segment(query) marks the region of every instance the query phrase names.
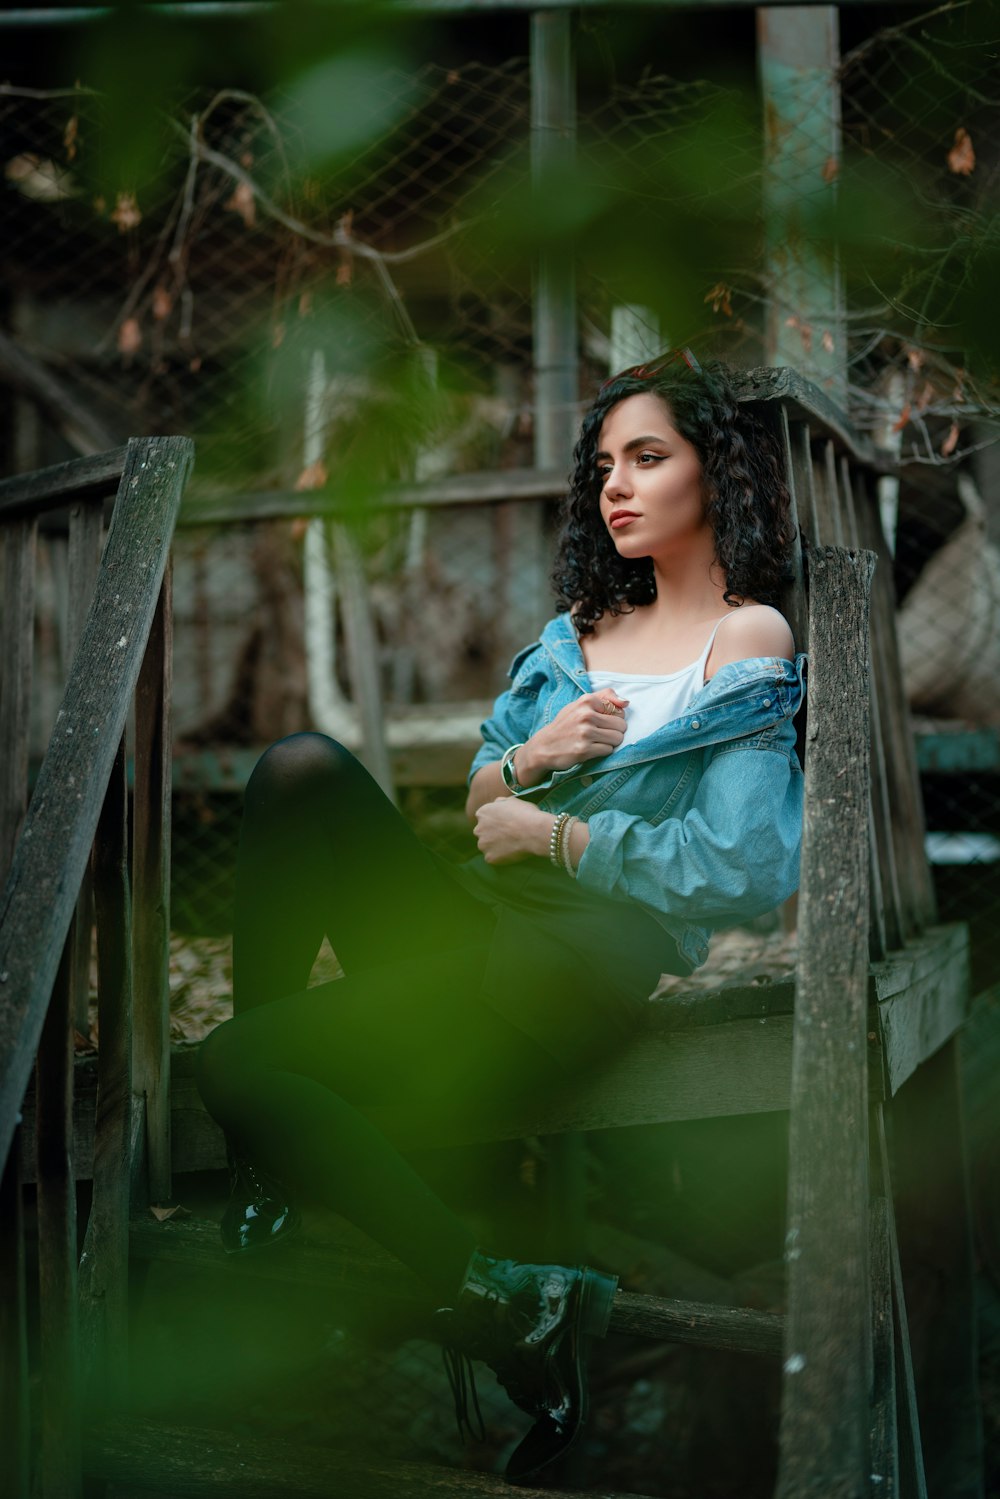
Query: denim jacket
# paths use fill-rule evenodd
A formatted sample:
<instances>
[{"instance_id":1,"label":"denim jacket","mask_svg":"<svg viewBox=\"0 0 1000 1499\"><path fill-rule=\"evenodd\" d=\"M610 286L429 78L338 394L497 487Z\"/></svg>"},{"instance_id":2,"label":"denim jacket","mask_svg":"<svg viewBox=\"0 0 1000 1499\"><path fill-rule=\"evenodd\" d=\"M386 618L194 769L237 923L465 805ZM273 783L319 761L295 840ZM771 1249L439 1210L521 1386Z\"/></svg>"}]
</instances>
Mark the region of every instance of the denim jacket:
<instances>
[{"instance_id":1,"label":"denim jacket","mask_svg":"<svg viewBox=\"0 0 1000 1499\"><path fill-rule=\"evenodd\" d=\"M711 927L733 924L774 909L797 888L804 791L792 720L804 697L806 657L799 655L794 662L775 657L754 658L723 665L697 693L686 712L640 740L606 755L552 773L542 784L519 793L552 813L567 811L587 822L590 836L577 873L580 885L610 897L638 902L669 932L692 968L705 961ZM537 641L519 653L511 666L511 686L497 699L491 717L481 726L484 743L473 759L469 777L544 726L568 703L592 690L576 632L567 613L550 620Z\"/></svg>"}]
</instances>

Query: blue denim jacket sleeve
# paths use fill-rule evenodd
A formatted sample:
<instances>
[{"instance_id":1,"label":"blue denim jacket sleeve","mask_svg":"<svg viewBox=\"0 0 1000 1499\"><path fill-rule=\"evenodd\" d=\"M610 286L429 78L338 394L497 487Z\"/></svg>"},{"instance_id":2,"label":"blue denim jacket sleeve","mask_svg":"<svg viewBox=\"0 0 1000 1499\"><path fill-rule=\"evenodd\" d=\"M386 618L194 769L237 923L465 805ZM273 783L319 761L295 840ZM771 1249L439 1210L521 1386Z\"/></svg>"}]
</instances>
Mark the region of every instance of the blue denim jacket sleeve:
<instances>
[{"instance_id":1,"label":"blue denim jacket sleeve","mask_svg":"<svg viewBox=\"0 0 1000 1499\"><path fill-rule=\"evenodd\" d=\"M541 672L533 669L533 659L541 657L541 646L536 642L522 651L515 657L510 670L513 685L496 699L491 715L481 726L483 743L473 757L467 779L470 783L478 770L501 759L505 751L513 745L523 743L530 737L540 690L547 682Z\"/></svg>"},{"instance_id":2,"label":"blue denim jacket sleeve","mask_svg":"<svg viewBox=\"0 0 1000 1499\"><path fill-rule=\"evenodd\" d=\"M707 764L692 803L683 815L656 824L622 810L597 811L589 820L589 841L578 868L579 883L612 896L630 898L665 916L712 924L713 920L735 923L772 910L794 892L798 885L803 783L797 762L781 749L763 749L754 735L722 745Z\"/></svg>"}]
</instances>

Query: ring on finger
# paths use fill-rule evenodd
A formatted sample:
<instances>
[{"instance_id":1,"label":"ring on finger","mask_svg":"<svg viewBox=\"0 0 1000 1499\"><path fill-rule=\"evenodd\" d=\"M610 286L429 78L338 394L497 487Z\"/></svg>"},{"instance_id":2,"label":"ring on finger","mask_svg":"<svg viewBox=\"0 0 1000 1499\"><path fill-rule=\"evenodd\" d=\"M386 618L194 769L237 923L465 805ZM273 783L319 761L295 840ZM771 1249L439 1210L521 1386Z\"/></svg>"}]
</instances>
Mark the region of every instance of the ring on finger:
<instances>
[{"instance_id":1,"label":"ring on finger","mask_svg":"<svg viewBox=\"0 0 1000 1499\"><path fill-rule=\"evenodd\" d=\"M617 715L623 711L615 704L607 699L602 699L599 711L607 715Z\"/></svg>"}]
</instances>

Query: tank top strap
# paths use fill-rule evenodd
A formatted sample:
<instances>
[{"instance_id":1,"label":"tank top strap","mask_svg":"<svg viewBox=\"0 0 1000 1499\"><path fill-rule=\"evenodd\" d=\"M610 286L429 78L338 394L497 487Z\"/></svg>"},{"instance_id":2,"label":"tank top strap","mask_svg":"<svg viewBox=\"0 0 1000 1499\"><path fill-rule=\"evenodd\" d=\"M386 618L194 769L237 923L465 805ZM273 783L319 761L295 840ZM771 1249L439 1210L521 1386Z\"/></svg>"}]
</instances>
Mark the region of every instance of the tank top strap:
<instances>
[{"instance_id":1,"label":"tank top strap","mask_svg":"<svg viewBox=\"0 0 1000 1499\"><path fill-rule=\"evenodd\" d=\"M718 618L711 632L701 655L693 665L692 670L700 687L704 681L704 671L718 631L721 625L729 615Z\"/></svg>"}]
</instances>

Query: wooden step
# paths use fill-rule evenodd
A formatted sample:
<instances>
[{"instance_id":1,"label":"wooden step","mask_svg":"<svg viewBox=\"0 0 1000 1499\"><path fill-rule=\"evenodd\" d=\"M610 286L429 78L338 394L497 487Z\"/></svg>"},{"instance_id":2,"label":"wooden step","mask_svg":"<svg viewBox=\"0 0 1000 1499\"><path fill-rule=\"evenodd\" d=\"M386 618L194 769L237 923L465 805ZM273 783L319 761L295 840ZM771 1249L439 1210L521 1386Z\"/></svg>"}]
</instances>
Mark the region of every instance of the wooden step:
<instances>
[{"instance_id":1,"label":"wooden step","mask_svg":"<svg viewBox=\"0 0 1000 1499\"><path fill-rule=\"evenodd\" d=\"M554 1489L510 1485L498 1474L426 1464L387 1461L296 1442L256 1439L212 1429L178 1427L120 1419L99 1424L88 1433L85 1461L87 1475L118 1485L140 1484L144 1492L169 1494L174 1499L197 1499L201 1496L230 1493L242 1499L330 1499L333 1493L351 1499L427 1499L431 1495L461 1499L551 1499ZM602 1489L588 1491L587 1499L646 1499Z\"/></svg>"},{"instance_id":2,"label":"wooden step","mask_svg":"<svg viewBox=\"0 0 1000 1499\"><path fill-rule=\"evenodd\" d=\"M244 1256L229 1256L223 1251L215 1222L187 1217L158 1222L152 1215L132 1220L129 1251L137 1260L179 1263L191 1268L313 1286L328 1292L348 1293L353 1297L376 1297L406 1312L427 1309L427 1293L421 1282L388 1254L346 1241L314 1240L307 1237ZM776 1355L781 1352L784 1320L780 1313L620 1291L615 1298L609 1327L612 1333L739 1351Z\"/></svg>"}]
</instances>

